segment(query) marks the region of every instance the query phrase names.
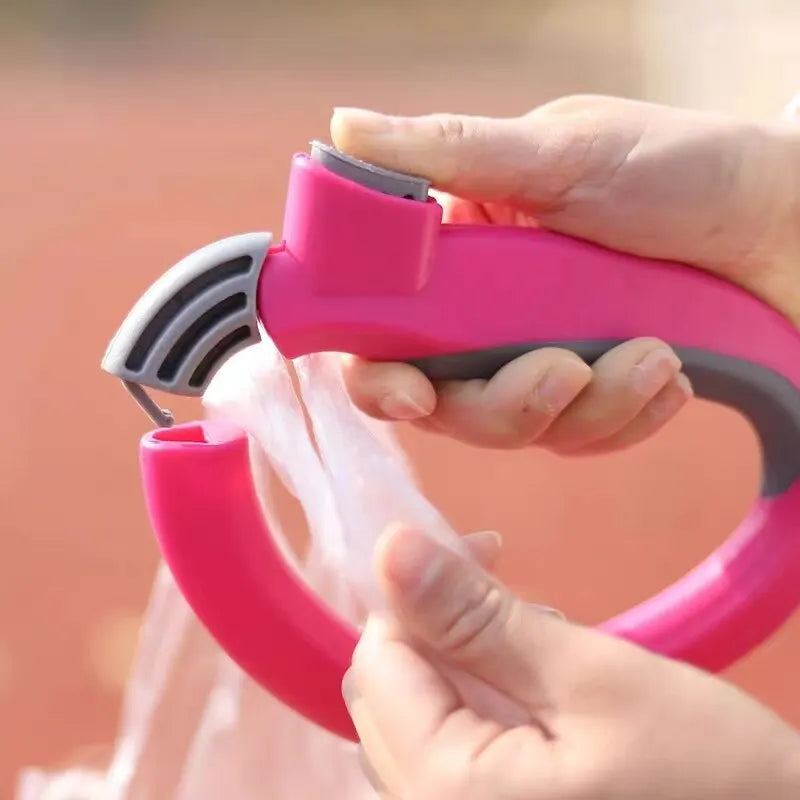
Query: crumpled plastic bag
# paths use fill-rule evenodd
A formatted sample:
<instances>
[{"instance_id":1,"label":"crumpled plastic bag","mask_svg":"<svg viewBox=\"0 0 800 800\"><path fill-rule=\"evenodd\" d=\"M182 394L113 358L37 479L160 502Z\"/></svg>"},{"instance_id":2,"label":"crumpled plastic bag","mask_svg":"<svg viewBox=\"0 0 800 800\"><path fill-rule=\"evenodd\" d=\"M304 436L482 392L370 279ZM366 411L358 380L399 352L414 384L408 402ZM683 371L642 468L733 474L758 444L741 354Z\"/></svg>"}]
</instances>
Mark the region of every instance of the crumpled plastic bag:
<instances>
[{"instance_id":1,"label":"crumpled plastic bag","mask_svg":"<svg viewBox=\"0 0 800 800\"><path fill-rule=\"evenodd\" d=\"M32 768L20 776L16 800L298 800L374 800L377 796L361 773L356 746L313 725L263 691L231 661L195 618L164 565L158 571L125 695L121 725L111 761L103 771L81 766L55 774ZM368 611L382 606L371 566L377 536L390 524L398 522L421 527L450 547L461 548L461 539L420 491L388 424L369 419L352 406L343 388L336 355L316 354L287 365L267 339L231 358L215 377L204 398L207 415L234 421L250 434L253 469L268 522L276 536L284 536L275 492L278 479L301 503L310 535L302 566L306 579L342 614L360 626Z\"/></svg>"}]
</instances>

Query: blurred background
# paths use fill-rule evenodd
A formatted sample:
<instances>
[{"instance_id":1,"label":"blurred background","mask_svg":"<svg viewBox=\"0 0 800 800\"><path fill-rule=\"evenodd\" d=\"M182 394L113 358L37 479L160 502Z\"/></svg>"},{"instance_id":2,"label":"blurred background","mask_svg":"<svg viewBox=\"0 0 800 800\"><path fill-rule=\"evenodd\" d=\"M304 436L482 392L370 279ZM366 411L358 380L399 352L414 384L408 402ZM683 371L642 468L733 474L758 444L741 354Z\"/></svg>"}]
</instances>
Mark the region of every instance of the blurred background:
<instances>
[{"instance_id":1,"label":"blurred background","mask_svg":"<svg viewBox=\"0 0 800 800\"><path fill-rule=\"evenodd\" d=\"M157 562L138 487L137 442L148 423L119 386L97 367L107 340L140 292L180 256L215 238L252 229L280 230L289 158L312 138L324 138L333 105L358 105L400 113L443 111L513 114L568 92L609 93L760 117L773 117L800 87L800 6L797 0L424 0L358 2L238 0L0 0L0 312L4 374L0 426L0 798L11 798L16 774L23 765L59 765L105 751L115 736L121 694ZM736 414L697 402L660 436L631 452L603 459L566 461L538 453L486 454L401 431L431 496L460 529L498 528L507 536L502 575L527 596L559 607L575 618L594 623L663 587L711 550L742 516L758 485L758 455L752 432ZM730 677L800 725L800 619L733 670ZM180 416L200 413L197 403L176 403Z\"/></svg>"}]
</instances>

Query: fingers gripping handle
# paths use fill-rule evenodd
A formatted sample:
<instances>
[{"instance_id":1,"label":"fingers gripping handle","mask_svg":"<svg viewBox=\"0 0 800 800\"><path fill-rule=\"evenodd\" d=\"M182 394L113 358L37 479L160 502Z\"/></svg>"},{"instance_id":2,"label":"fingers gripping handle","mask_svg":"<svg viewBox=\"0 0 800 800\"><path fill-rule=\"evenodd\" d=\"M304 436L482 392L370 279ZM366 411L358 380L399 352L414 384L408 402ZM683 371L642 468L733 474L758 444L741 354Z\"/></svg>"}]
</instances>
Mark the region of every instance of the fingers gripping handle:
<instances>
[{"instance_id":1,"label":"fingers gripping handle","mask_svg":"<svg viewBox=\"0 0 800 800\"><path fill-rule=\"evenodd\" d=\"M690 347L675 347L698 397L729 406L743 413L757 432L763 452L764 466L763 492L765 496L775 496L787 490L800 476L800 392L786 377L758 363ZM524 344L422 359L413 362L430 378L437 381L481 378L488 379L506 364L525 353L545 346L566 348L576 353L590 364L623 341L556 341L531 345ZM800 343L797 356L800 360Z\"/></svg>"},{"instance_id":2,"label":"fingers gripping handle","mask_svg":"<svg viewBox=\"0 0 800 800\"><path fill-rule=\"evenodd\" d=\"M545 311L549 318L532 322L530 328L577 332L573 337L544 338L484 348L467 347L448 355L437 354L411 360L433 380L489 378L511 360L531 350L546 346L567 347L590 363L625 339L642 335L657 336L675 347L698 396L737 409L748 419L759 436L764 466L762 494L745 520L720 548L673 586L602 625L605 630L663 654L711 670L723 670L771 635L800 605L800 333L770 307L736 287L688 268L656 263L637 264L626 256L616 255L608 272L589 262L571 275L561 274L563 293L588 295L577 299L581 314L555 301ZM615 296L608 296L605 285L613 285ZM641 269L642 273L625 275L627 269ZM594 306L582 301L594 296Z\"/></svg>"}]
</instances>

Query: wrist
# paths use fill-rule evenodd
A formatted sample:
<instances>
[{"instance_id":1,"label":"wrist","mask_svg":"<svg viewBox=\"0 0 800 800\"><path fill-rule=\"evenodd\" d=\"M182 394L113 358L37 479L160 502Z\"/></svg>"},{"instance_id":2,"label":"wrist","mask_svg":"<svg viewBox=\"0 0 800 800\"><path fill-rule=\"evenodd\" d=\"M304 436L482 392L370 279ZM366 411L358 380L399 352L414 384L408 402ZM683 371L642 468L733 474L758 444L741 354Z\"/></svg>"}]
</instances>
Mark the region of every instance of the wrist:
<instances>
[{"instance_id":1,"label":"wrist","mask_svg":"<svg viewBox=\"0 0 800 800\"><path fill-rule=\"evenodd\" d=\"M743 275L743 284L786 316L800 328L800 123L783 120L756 126L760 134L755 137L759 143L755 149L761 153L754 158L763 177L761 184L765 197L751 198L750 202L761 206L762 236L754 251L749 254L747 275Z\"/></svg>"},{"instance_id":2,"label":"wrist","mask_svg":"<svg viewBox=\"0 0 800 800\"><path fill-rule=\"evenodd\" d=\"M800 117L775 122L771 125L769 134L779 161L778 166L783 168L786 179L785 189L789 201L788 206L788 211L798 238L800 240Z\"/></svg>"},{"instance_id":3,"label":"wrist","mask_svg":"<svg viewBox=\"0 0 800 800\"><path fill-rule=\"evenodd\" d=\"M777 211L779 217L783 217L786 227L786 245L793 250L793 255L800 253L800 119L779 121L768 125L766 133L769 152L773 153L769 167L780 179L776 185L776 189L783 201ZM799 263L795 261L795 270Z\"/></svg>"}]
</instances>

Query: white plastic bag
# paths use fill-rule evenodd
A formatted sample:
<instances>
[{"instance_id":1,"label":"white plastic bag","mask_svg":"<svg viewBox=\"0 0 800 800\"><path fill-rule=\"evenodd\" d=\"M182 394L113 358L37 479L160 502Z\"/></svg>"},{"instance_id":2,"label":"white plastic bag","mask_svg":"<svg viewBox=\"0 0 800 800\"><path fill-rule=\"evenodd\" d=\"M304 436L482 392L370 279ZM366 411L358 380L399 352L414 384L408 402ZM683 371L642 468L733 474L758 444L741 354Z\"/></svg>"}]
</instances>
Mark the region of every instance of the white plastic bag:
<instances>
[{"instance_id":1,"label":"white plastic bag","mask_svg":"<svg viewBox=\"0 0 800 800\"><path fill-rule=\"evenodd\" d=\"M376 796L360 771L356 747L316 727L268 695L231 662L195 619L165 567L159 569L125 698L123 718L112 761L104 773L79 767L56 775L30 769L21 776L16 800L269 800L373 800ZM372 572L373 549L379 534L395 521L422 527L446 545L461 549L461 539L420 492L388 425L368 419L351 405L344 391L335 355L313 355L295 361L296 378L269 341L265 341L234 356L216 376L204 399L208 415L234 421L251 434L254 472L271 530L281 536L281 521L275 504L273 472L302 504L311 538L303 569L306 578L337 610L357 624L382 603Z\"/></svg>"}]
</instances>

